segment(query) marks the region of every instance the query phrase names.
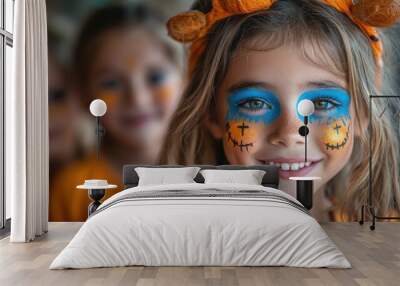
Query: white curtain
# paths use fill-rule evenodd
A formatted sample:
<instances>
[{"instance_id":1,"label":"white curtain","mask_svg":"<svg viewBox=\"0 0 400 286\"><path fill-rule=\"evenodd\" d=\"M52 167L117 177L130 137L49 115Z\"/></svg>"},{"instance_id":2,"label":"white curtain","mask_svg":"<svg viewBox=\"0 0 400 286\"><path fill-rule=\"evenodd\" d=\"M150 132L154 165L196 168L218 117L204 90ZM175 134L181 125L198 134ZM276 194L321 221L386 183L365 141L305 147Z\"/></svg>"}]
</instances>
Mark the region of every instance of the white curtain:
<instances>
[{"instance_id":1,"label":"white curtain","mask_svg":"<svg viewBox=\"0 0 400 286\"><path fill-rule=\"evenodd\" d=\"M13 74L14 93L6 96L6 187L11 189L11 231L10 242L27 242L32 240L46 232L48 228L48 182L49 178L48 155L48 93L47 34L46 11L45 0L15 0L14 45L15 68Z\"/></svg>"}]
</instances>

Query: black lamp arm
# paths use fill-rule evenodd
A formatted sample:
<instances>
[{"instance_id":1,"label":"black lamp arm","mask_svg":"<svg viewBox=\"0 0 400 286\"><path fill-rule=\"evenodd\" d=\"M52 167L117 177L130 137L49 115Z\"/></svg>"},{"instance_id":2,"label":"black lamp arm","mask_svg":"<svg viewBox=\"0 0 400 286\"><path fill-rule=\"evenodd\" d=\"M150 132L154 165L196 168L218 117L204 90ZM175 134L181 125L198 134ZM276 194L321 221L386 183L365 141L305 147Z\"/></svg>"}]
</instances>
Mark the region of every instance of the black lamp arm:
<instances>
[{"instance_id":1,"label":"black lamp arm","mask_svg":"<svg viewBox=\"0 0 400 286\"><path fill-rule=\"evenodd\" d=\"M105 135L105 130L101 124L100 123L100 117L97 116L96 119L96 129L95 131L97 139L97 159L101 158L100 157L100 151L101 141L101 137Z\"/></svg>"},{"instance_id":2,"label":"black lamp arm","mask_svg":"<svg viewBox=\"0 0 400 286\"><path fill-rule=\"evenodd\" d=\"M306 125L307 126L309 121L308 116L304 116L304 125Z\"/></svg>"},{"instance_id":3,"label":"black lamp arm","mask_svg":"<svg viewBox=\"0 0 400 286\"><path fill-rule=\"evenodd\" d=\"M304 116L304 125L299 128L299 134L304 137L305 137L305 162L307 162L307 136L309 132L309 130L307 126L309 121L308 116Z\"/></svg>"}]
</instances>

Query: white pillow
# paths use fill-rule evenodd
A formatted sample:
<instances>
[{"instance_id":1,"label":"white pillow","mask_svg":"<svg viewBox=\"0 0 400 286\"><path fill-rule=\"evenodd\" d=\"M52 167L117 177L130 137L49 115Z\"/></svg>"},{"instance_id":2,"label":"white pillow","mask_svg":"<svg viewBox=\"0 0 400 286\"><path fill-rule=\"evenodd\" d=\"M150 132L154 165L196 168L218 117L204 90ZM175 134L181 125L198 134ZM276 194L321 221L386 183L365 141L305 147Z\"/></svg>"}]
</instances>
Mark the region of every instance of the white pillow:
<instances>
[{"instance_id":1,"label":"white pillow","mask_svg":"<svg viewBox=\"0 0 400 286\"><path fill-rule=\"evenodd\" d=\"M197 167L188 167L166 168L154 168L138 167L134 169L138 175L139 179L138 186L155 185L174 184L195 183L194 179L201 168Z\"/></svg>"},{"instance_id":2,"label":"white pillow","mask_svg":"<svg viewBox=\"0 0 400 286\"><path fill-rule=\"evenodd\" d=\"M230 183L241 184L258 185L262 185L262 180L266 172L262 170L223 170L208 169L200 171L200 172L204 178L206 183Z\"/></svg>"}]
</instances>

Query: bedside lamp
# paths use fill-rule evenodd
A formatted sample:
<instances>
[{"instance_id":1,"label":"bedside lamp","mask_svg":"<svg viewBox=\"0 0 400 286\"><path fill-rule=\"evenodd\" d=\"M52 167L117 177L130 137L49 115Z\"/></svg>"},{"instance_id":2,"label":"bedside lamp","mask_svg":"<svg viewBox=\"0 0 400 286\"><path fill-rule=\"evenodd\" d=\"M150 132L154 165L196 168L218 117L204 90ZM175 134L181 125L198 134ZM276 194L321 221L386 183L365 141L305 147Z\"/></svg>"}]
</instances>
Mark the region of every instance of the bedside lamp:
<instances>
[{"instance_id":1,"label":"bedside lamp","mask_svg":"<svg viewBox=\"0 0 400 286\"><path fill-rule=\"evenodd\" d=\"M307 135L309 134L308 121L309 116L310 116L314 113L315 109L314 104L311 100L306 99L299 102L298 107L298 113L304 117L304 125L299 128L299 134L304 137L305 137L305 162L307 162Z\"/></svg>"},{"instance_id":2,"label":"bedside lamp","mask_svg":"<svg viewBox=\"0 0 400 286\"><path fill-rule=\"evenodd\" d=\"M104 116L107 110L107 106L105 102L104 101L99 99L94 99L91 103L89 108L92 115L96 117L96 121L97 125L96 126L97 146L97 159L99 159L100 151L101 137L105 134L105 130L104 129L100 124L100 117Z\"/></svg>"}]
</instances>

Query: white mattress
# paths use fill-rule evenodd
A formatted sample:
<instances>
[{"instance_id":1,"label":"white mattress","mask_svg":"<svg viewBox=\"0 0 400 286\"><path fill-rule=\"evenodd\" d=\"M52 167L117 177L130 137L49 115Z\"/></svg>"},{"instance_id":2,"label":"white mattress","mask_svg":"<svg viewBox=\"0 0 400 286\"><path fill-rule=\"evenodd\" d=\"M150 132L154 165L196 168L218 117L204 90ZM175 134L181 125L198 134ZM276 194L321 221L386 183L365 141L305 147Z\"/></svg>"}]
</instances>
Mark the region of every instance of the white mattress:
<instances>
[{"instance_id":1,"label":"white mattress","mask_svg":"<svg viewBox=\"0 0 400 286\"><path fill-rule=\"evenodd\" d=\"M351 268L350 264L342 253L330 239L315 219L296 206L283 202L289 200L296 204L301 204L290 196L278 190L261 186L230 184L193 184L137 187L125 190L108 199L100 206L99 211L85 222L72 240L50 265L50 269L108 267L135 265L156 266L277 266ZM268 192L283 200L233 196L223 197L195 197L188 196L165 198L144 198L128 200L122 199L138 192L153 191L184 190L207 193L209 188L222 191L254 190Z\"/></svg>"}]
</instances>

